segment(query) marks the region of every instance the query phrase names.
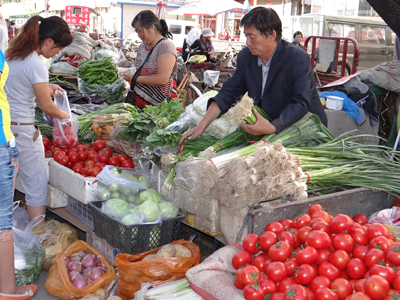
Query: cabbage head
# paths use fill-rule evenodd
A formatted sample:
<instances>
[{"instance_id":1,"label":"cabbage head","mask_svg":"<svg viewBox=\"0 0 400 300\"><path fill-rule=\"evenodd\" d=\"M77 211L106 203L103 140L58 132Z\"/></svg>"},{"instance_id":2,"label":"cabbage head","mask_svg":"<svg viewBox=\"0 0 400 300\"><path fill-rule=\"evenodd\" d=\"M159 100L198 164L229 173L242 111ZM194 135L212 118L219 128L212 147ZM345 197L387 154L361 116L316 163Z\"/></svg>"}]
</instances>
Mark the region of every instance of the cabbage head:
<instances>
[{"instance_id":1,"label":"cabbage head","mask_svg":"<svg viewBox=\"0 0 400 300\"><path fill-rule=\"evenodd\" d=\"M145 201L144 203L139 206L139 212L143 215L145 222L153 222L158 219L158 218L160 214L160 210L159 206L156 202L150 201Z\"/></svg>"},{"instance_id":2,"label":"cabbage head","mask_svg":"<svg viewBox=\"0 0 400 300\"><path fill-rule=\"evenodd\" d=\"M119 220L126 216L132 208L125 200L119 198L115 198L113 199L107 200L107 201L103 203L102 210L108 215Z\"/></svg>"},{"instance_id":3,"label":"cabbage head","mask_svg":"<svg viewBox=\"0 0 400 300\"><path fill-rule=\"evenodd\" d=\"M162 218L164 219L176 217L178 213L178 209L175 205L170 202L161 202L159 205L161 212Z\"/></svg>"},{"instance_id":4,"label":"cabbage head","mask_svg":"<svg viewBox=\"0 0 400 300\"><path fill-rule=\"evenodd\" d=\"M121 222L125 224L126 225L134 225L139 224L139 222L138 217L131 213L128 214L121 219Z\"/></svg>"},{"instance_id":5,"label":"cabbage head","mask_svg":"<svg viewBox=\"0 0 400 300\"><path fill-rule=\"evenodd\" d=\"M149 200L154 202L158 204L161 203L161 196L156 190L152 189L148 189L140 193L140 204L141 204Z\"/></svg>"}]
</instances>

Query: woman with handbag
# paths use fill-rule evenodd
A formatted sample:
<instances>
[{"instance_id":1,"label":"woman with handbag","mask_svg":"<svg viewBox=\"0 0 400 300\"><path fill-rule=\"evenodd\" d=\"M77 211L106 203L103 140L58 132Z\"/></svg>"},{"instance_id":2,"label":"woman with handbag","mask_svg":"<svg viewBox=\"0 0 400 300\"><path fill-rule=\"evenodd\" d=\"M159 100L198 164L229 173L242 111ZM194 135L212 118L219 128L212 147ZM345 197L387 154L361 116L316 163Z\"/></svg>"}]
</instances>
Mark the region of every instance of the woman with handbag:
<instances>
[{"instance_id":1,"label":"woman with handbag","mask_svg":"<svg viewBox=\"0 0 400 300\"><path fill-rule=\"evenodd\" d=\"M135 29L143 44L139 47L136 59L136 66L137 70L134 75L122 73L121 76L126 80L131 82L131 89L125 101L137 105L142 108L148 105L157 105L167 99L168 101L172 98L177 97L174 85L177 74L177 54L175 45L167 39L172 37L165 20L159 20L154 13L149 10L145 10L136 15L131 24Z\"/></svg>"}]
</instances>

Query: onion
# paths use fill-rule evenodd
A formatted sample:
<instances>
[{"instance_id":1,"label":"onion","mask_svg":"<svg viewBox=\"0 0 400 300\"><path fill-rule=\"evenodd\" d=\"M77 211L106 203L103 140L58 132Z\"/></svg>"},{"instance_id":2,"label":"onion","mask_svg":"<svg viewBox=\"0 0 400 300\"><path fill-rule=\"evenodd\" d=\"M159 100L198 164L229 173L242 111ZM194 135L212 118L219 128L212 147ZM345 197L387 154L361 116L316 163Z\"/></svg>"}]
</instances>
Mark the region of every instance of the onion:
<instances>
[{"instance_id":1,"label":"onion","mask_svg":"<svg viewBox=\"0 0 400 300\"><path fill-rule=\"evenodd\" d=\"M68 273L70 282L72 283L75 279L80 273L78 271L74 270L72 271L71 271Z\"/></svg>"},{"instance_id":2,"label":"onion","mask_svg":"<svg viewBox=\"0 0 400 300\"><path fill-rule=\"evenodd\" d=\"M99 260L98 268L99 267L101 267L107 270L108 270L106 265Z\"/></svg>"},{"instance_id":3,"label":"onion","mask_svg":"<svg viewBox=\"0 0 400 300\"><path fill-rule=\"evenodd\" d=\"M79 272L82 272L84 269L84 264L83 266L80 262L72 261L68 264L68 268L70 272L71 271L75 270Z\"/></svg>"},{"instance_id":4,"label":"onion","mask_svg":"<svg viewBox=\"0 0 400 300\"><path fill-rule=\"evenodd\" d=\"M99 259L95 256L97 255L92 254L88 254L84 257L83 258L81 262L86 267L96 267L99 261Z\"/></svg>"},{"instance_id":5,"label":"onion","mask_svg":"<svg viewBox=\"0 0 400 300\"><path fill-rule=\"evenodd\" d=\"M84 269L82 273L86 278L89 278L90 276L91 271L95 268L91 267L87 267L89 268Z\"/></svg>"},{"instance_id":6,"label":"onion","mask_svg":"<svg viewBox=\"0 0 400 300\"><path fill-rule=\"evenodd\" d=\"M93 269L90 274L90 280L94 282L96 281L108 271L106 270L105 269L100 267L97 267Z\"/></svg>"},{"instance_id":7,"label":"onion","mask_svg":"<svg viewBox=\"0 0 400 300\"><path fill-rule=\"evenodd\" d=\"M80 274L77 276L76 277L72 283L72 285L76 288L80 289L86 287L88 284L87 279L81 274Z\"/></svg>"},{"instance_id":8,"label":"onion","mask_svg":"<svg viewBox=\"0 0 400 300\"><path fill-rule=\"evenodd\" d=\"M82 258L85 256L86 256L87 253L85 251L81 250L77 252L72 255L71 258L72 261L77 261L81 262Z\"/></svg>"},{"instance_id":9,"label":"onion","mask_svg":"<svg viewBox=\"0 0 400 300\"><path fill-rule=\"evenodd\" d=\"M66 257L64 257L64 260L67 267L68 267L70 261L71 260Z\"/></svg>"}]
</instances>

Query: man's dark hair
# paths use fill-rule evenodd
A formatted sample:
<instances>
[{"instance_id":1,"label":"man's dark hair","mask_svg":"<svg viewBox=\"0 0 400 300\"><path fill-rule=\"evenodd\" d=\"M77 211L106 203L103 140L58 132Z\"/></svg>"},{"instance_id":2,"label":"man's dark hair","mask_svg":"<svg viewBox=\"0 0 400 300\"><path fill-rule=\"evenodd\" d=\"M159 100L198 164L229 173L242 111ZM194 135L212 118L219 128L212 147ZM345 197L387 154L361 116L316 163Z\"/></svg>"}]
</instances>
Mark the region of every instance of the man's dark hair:
<instances>
[{"instance_id":1,"label":"man's dark hair","mask_svg":"<svg viewBox=\"0 0 400 300\"><path fill-rule=\"evenodd\" d=\"M296 31L293 36L293 38L294 40L297 35L301 35L303 38L303 35L301 31Z\"/></svg>"},{"instance_id":2,"label":"man's dark hair","mask_svg":"<svg viewBox=\"0 0 400 300\"><path fill-rule=\"evenodd\" d=\"M244 16L241 20L240 25L245 27L250 26L254 26L262 35L266 37L270 35L275 31L276 33L276 37L275 39L278 43L282 38L282 23L279 17L275 11L270 8L260 7L256 7L246 14Z\"/></svg>"}]
</instances>

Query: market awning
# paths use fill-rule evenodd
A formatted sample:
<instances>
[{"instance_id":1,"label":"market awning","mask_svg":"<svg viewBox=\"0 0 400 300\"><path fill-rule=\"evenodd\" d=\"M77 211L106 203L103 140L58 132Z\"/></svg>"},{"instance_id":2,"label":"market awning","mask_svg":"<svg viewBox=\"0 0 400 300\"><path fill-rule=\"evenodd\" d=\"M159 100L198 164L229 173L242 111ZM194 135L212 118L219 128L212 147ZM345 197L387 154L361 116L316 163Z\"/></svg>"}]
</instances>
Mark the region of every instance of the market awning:
<instances>
[{"instance_id":1,"label":"market awning","mask_svg":"<svg viewBox=\"0 0 400 300\"><path fill-rule=\"evenodd\" d=\"M218 1L212 0L200 0L202 1L195 2L181 7L175 10L168 13L168 14L173 15L209 15L213 16L217 14L226 12L231 11L238 13L245 13L249 11L246 6L240 3L233 0L222 0Z\"/></svg>"},{"instance_id":2,"label":"market awning","mask_svg":"<svg viewBox=\"0 0 400 300\"><path fill-rule=\"evenodd\" d=\"M380 16L396 34L396 35L400 37L400 0L392 0L388 1L376 0L367 0L369 3Z\"/></svg>"},{"instance_id":3,"label":"market awning","mask_svg":"<svg viewBox=\"0 0 400 300\"><path fill-rule=\"evenodd\" d=\"M4 4L2 7L2 14L5 19L29 18L33 15L35 15L39 13L37 11L31 10L21 3L7 3L9 4Z\"/></svg>"}]
</instances>

